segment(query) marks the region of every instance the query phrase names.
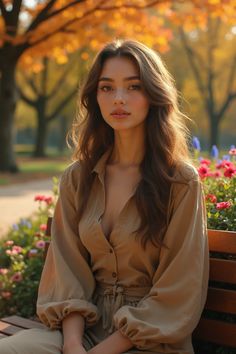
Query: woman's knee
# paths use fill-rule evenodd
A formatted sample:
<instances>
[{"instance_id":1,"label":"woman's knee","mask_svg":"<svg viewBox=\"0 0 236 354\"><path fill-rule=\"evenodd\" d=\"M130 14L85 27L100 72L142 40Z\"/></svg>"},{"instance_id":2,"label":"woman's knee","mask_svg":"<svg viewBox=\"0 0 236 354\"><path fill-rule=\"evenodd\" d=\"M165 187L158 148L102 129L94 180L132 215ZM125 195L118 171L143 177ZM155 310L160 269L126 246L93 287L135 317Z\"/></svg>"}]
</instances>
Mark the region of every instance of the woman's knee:
<instances>
[{"instance_id":1,"label":"woman's knee","mask_svg":"<svg viewBox=\"0 0 236 354\"><path fill-rule=\"evenodd\" d=\"M39 329L31 329L27 330L24 330L14 335L0 340L0 353L9 354L43 354L41 353L48 354L60 354L62 349L62 335L59 330Z\"/></svg>"}]
</instances>

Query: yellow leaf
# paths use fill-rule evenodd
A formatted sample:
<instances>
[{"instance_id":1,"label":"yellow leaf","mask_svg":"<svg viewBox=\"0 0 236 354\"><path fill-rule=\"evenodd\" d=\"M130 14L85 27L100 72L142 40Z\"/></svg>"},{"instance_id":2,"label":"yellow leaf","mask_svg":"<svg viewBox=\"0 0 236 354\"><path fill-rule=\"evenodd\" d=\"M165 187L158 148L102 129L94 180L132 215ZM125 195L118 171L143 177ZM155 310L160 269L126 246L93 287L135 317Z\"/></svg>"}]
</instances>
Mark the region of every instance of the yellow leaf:
<instances>
[{"instance_id":1,"label":"yellow leaf","mask_svg":"<svg viewBox=\"0 0 236 354\"><path fill-rule=\"evenodd\" d=\"M81 58L86 61L87 60L89 59L89 54L86 52L82 52L81 54Z\"/></svg>"}]
</instances>

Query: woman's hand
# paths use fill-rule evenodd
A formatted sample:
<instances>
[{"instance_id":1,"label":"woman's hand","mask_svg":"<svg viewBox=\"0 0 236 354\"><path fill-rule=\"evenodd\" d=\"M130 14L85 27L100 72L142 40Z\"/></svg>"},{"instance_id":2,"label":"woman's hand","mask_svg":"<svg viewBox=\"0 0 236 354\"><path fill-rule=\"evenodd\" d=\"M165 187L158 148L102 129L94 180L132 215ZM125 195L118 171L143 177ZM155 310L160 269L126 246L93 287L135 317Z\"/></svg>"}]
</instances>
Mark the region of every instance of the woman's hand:
<instances>
[{"instance_id":1,"label":"woman's hand","mask_svg":"<svg viewBox=\"0 0 236 354\"><path fill-rule=\"evenodd\" d=\"M117 330L112 334L102 341L89 350L87 354L120 354L126 352L133 347L133 345L129 338L124 336Z\"/></svg>"},{"instance_id":2,"label":"woman's hand","mask_svg":"<svg viewBox=\"0 0 236 354\"><path fill-rule=\"evenodd\" d=\"M64 344L63 349L63 354L87 354L87 353L83 346L81 345L83 344L76 344L78 345L74 344L72 345L66 344Z\"/></svg>"}]
</instances>

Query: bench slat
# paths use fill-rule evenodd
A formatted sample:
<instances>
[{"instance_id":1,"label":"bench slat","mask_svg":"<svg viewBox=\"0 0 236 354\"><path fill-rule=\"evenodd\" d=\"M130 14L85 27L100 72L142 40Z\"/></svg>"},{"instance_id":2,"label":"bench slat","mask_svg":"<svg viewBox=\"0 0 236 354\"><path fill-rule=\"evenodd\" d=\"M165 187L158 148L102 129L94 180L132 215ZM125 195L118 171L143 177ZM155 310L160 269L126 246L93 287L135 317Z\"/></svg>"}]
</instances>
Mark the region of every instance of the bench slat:
<instances>
[{"instance_id":1,"label":"bench slat","mask_svg":"<svg viewBox=\"0 0 236 354\"><path fill-rule=\"evenodd\" d=\"M8 335L12 335L22 330L22 328L20 327L15 326L11 324L1 321L0 322L0 333L3 334Z\"/></svg>"},{"instance_id":2,"label":"bench slat","mask_svg":"<svg viewBox=\"0 0 236 354\"><path fill-rule=\"evenodd\" d=\"M20 327L24 329L37 328L45 328L45 326L41 323L37 321L30 320L19 316L10 316L8 317L2 318L1 321L14 325Z\"/></svg>"},{"instance_id":3,"label":"bench slat","mask_svg":"<svg viewBox=\"0 0 236 354\"><path fill-rule=\"evenodd\" d=\"M235 324L233 324L221 321L215 320L206 319L202 319L197 327L194 332L194 339L201 340L207 342L211 342L220 345L236 348L236 328Z\"/></svg>"},{"instance_id":4,"label":"bench slat","mask_svg":"<svg viewBox=\"0 0 236 354\"><path fill-rule=\"evenodd\" d=\"M227 283L236 284L236 261L227 260L221 259L211 258L210 261L210 280L215 281L223 282Z\"/></svg>"},{"instance_id":5,"label":"bench slat","mask_svg":"<svg viewBox=\"0 0 236 354\"><path fill-rule=\"evenodd\" d=\"M229 231L212 230L208 229L208 233L209 247L210 251L225 253L236 254L236 241L235 232Z\"/></svg>"},{"instance_id":6,"label":"bench slat","mask_svg":"<svg viewBox=\"0 0 236 354\"><path fill-rule=\"evenodd\" d=\"M225 313L236 314L236 292L232 290L230 290L215 288L209 287L208 290L207 301L205 307L206 309L220 312Z\"/></svg>"}]
</instances>

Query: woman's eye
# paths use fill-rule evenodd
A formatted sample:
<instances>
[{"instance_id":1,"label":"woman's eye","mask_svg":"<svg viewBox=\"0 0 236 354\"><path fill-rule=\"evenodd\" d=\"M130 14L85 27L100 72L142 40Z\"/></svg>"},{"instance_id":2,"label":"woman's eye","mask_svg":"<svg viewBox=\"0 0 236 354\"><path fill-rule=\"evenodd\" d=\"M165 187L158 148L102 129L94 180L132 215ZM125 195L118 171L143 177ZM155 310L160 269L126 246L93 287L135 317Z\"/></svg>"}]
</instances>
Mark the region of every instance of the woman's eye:
<instances>
[{"instance_id":1,"label":"woman's eye","mask_svg":"<svg viewBox=\"0 0 236 354\"><path fill-rule=\"evenodd\" d=\"M104 92L107 92L113 89L112 88L111 86L103 85L105 86L101 86L99 89Z\"/></svg>"},{"instance_id":2,"label":"woman's eye","mask_svg":"<svg viewBox=\"0 0 236 354\"><path fill-rule=\"evenodd\" d=\"M141 85L130 85L129 88L129 90L141 90Z\"/></svg>"}]
</instances>

